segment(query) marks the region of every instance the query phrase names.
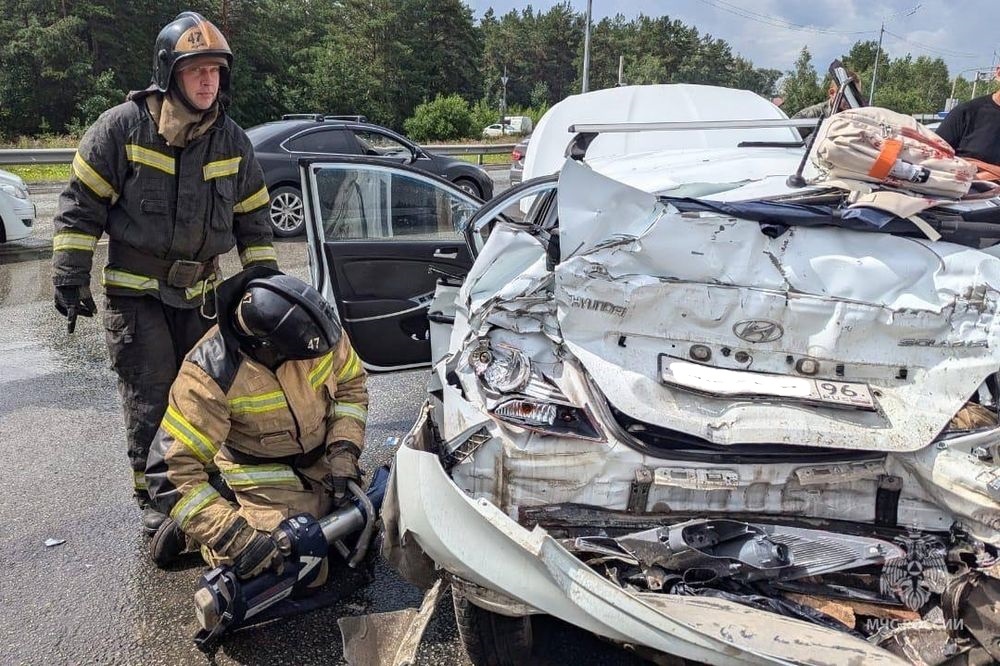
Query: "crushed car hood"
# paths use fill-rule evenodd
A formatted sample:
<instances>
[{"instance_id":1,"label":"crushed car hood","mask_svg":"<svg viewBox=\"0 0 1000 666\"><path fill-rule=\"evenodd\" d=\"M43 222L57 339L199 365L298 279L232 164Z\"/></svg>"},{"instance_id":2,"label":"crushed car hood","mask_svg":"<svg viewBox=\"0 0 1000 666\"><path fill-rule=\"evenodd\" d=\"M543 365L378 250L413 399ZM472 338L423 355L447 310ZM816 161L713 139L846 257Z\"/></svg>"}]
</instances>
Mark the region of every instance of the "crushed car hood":
<instances>
[{"instance_id":1,"label":"crushed car hood","mask_svg":"<svg viewBox=\"0 0 1000 666\"><path fill-rule=\"evenodd\" d=\"M636 420L719 444L773 443L860 450L915 451L931 442L1000 362L995 313L1000 292L1000 260L984 252L959 245L827 227L792 227L774 238L763 234L758 223L714 214L681 213L647 193L604 176L583 165L568 160L559 181L560 262L555 269L554 293L561 336L614 408ZM843 396L867 391L868 402L863 405ZM828 390L835 394L829 402L820 397Z\"/></svg>"}]
</instances>

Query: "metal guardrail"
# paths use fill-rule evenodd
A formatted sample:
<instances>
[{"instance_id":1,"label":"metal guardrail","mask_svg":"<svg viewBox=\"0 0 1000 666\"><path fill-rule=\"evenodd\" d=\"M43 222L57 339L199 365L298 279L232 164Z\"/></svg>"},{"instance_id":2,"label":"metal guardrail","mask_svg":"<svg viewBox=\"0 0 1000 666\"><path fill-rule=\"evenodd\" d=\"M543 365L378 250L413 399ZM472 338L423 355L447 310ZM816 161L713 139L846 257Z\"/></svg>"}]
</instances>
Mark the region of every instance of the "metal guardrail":
<instances>
[{"instance_id":1,"label":"metal guardrail","mask_svg":"<svg viewBox=\"0 0 1000 666\"><path fill-rule=\"evenodd\" d=\"M0 165L67 164L71 163L76 152L76 148L60 148L56 149L0 149ZM493 154L510 154L516 144L441 144L422 146L430 152L445 155L477 155L477 164L483 165L483 156Z\"/></svg>"},{"instance_id":2,"label":"metal guardrail","mask_svg":"<svg viewBox=\"0 0 1000 666\"><path fill-rule=\"evenodd\" d=\"M426 150L433 153L444 155L458 156L463 155L477 155L477 165L483 165L483 156L494 154L505 154L509 156L516 145L514 142L509 144L449 144L427 145L421 146Z\"/></svg>"},{"instance_id":3,"label":"metal guardrail","mask_svg":"<svg viewBox=\"0 0 1000 666\"><path fill-rule=\"evenodd\" d=\"M71 164L76 151L74 147L65 149L0 149L0 164L22 165L39 164Z\"/></svg>"}]
</instances>

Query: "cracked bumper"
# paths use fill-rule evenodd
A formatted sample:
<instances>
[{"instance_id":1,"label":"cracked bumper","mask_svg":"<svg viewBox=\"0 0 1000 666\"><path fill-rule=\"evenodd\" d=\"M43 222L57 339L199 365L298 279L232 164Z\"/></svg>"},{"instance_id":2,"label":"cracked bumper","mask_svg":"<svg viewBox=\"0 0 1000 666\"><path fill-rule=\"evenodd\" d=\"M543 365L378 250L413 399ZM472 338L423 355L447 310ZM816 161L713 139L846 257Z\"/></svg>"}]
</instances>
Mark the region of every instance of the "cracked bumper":
<instances>
[{"instance_id":1,"label":"cracked bumper","mask_svg":"<svg viewBox=\"0 0 1000 666\"><path fill-rule=\"evenodd\" d=\"M622 589L582 563L542 529L527 530L487 500L471 498L452 482L435 454L421 449L426 434L426 419L419 420L396 454L393 495L397 504L398 524L393 525L404 543L412 539L435 564L458 577L617 642L643 646L674 655L713 664L906 664L891 654L847 634L718 599L632 592Z\"/></svg>"}]
</instances>

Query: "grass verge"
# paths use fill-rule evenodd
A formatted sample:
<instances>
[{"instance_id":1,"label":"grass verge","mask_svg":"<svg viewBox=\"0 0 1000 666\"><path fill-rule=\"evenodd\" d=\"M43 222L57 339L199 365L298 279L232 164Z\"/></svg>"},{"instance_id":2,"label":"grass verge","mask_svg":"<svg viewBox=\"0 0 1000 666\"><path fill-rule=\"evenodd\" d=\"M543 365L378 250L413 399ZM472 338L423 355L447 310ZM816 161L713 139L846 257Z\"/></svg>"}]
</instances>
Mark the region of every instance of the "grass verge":
<instances>
[{"instance_id":1,"label":"grass verge","mask_svg":"<svg viewBox=\"0 0 1000 666\"><path fill-rule=\"evenodd\" d=\"M508 153L504 153L502 154L489 154L483 155L483 165L509 165L511 161L510 154ZM477 162L477 155L453 155L458 159L473 163Z\"/></svg>"},{"instance_id":2,"label":"grass verge","mask_svg":"<svg viewBox=\"0 0 1000 666\"><path fill-rule=\"evenodd\" d=\"M2 168L19 176L28 184L32 184L50 182L68 182L71 168L69 164L41 164L37 165L7 165Z\"/></svg>"}]
</instances>

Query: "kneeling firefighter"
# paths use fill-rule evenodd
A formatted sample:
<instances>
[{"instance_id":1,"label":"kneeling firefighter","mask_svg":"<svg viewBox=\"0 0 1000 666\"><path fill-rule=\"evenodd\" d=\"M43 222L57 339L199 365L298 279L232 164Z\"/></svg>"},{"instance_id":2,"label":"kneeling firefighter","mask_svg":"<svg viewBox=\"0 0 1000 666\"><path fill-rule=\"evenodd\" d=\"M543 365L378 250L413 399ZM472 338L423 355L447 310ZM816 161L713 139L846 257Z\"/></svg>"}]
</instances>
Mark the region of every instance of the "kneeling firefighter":
<instances>
[{"instance_id":1,"label":"kneeling firefighter","mask_svg":"<svg viewBox=\"0 0 1000 666\"><path fill-rule=\"evenodd\" d=\"M248 579L282 563L278 544L272 534L285 519L304 513L320 518L348 500L348 483L360 481L358 458L363 445L367 411L366 375L332 307L308 284L264 266L248 269L219 285L217 292L218 322L188 354L170 391L168 407L150 451L145 475L155 507L169 515L149 543L153 560L162 567L182 552L197 547L210 566L229 565L240 579ZM326 581L326 559L311 588Z\"/></svg>"}]
</instances>

